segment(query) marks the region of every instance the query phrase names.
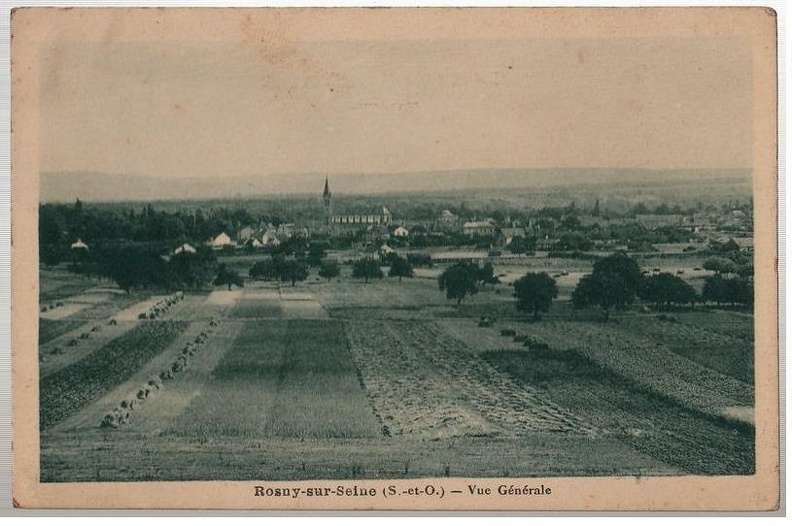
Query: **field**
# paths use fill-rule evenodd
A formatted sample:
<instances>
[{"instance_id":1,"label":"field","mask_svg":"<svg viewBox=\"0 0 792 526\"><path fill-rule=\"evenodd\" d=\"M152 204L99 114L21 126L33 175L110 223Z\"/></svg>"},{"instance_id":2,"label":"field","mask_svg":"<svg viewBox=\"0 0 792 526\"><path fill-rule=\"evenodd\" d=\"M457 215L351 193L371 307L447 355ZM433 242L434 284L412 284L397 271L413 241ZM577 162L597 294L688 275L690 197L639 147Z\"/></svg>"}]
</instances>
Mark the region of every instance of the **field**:
<instances>
[{"instance_id":1,"label":"field","mask_svg":"<svg viewBox=\"0 0 792 526\"><path fill-rule=\"evenodd\" d=\"M43 481L254 479L414 478L432 476L564 476L706 474L748 474L754 471L753 318L747 314L702 310L674 313L672 322L636 310L615 316L605 324L559 300L541 322L532 322L515 310L508 285L489 286L457 307L438 290L432 271L410 280L383 279L367 284L345 276L327 283L314 277L296 285L249 281L240 289L187 294L154 320L138 320L137 315L169 296L127 296L102 285L58 274L49 290L51 301L88 306L57 319L43 318L40 325L41 413L41 476ZM484 315L496 317L494 323L479 324Z\"/></svg>"}]
</instances>

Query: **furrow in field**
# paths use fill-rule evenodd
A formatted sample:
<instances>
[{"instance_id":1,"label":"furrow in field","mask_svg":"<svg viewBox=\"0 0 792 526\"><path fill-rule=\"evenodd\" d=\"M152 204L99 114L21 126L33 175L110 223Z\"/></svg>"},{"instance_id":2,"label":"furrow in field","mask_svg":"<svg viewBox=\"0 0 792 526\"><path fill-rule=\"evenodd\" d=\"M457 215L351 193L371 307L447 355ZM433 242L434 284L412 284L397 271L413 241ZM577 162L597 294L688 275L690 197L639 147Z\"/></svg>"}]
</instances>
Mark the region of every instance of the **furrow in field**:
<instances>
[{"instance_id":1,"label":"furrow in field","mask_svg":"<svg viewBox=\"0 0 792 526\"><path fill-rule=\"evenodd\" d=\"M520 387L480 359L460 342L441 331L433 322L408 322L356 320L347 324L348 335L355 360L376 410L393 434L434 437L501 433L519 435L531 431L566 431L589 432L591 428L568 413L542 399L534 391Z\"/></svg>"},{"instance_id":2,"label":"furrow in field","mask_svg":"<svg viewBox=\"0 0 792 526\"><path fill-rule=\"evenodd\" d=\"M575 349L593 361L625 377L658 393L671 398L683 405L711 415L721 415L725 407L745 407L753 405L754 395L752 386L687 359L673 352L663 345L642 337L627 334L607 324L575 322L547 322L533 324L513 324L512 328L521 333L532 335L548 343L553 350Z\"/></svg>"}]
</instances>

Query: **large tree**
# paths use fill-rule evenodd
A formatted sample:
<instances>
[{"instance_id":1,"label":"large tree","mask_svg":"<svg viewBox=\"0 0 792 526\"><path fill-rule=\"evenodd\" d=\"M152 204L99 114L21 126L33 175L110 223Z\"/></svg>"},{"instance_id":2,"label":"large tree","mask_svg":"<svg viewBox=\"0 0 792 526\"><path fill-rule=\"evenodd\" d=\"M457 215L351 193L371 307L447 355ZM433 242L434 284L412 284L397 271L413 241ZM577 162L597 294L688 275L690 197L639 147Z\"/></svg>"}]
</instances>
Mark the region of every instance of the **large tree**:
<instances>
[{"instance_id":1,"label":"large tree","mask_svg":"<svg viewBox=\"0 0 792 526\"><path fill-rule=\"evenodd\" d=\"M439 276L438 281L439 289L446 292L447 299L455 299L458 306L465 296L477 293L477 283L479 275L479 267L473 264L460 262L450 266Z\"/></svg>"},{"instance_id":2,"label":"large tree","mask_svg":"<svg viewBox=\"0 0 792 526\"><path fill-rule=\"evenodd\" d=\"M325 261L321 263L321 265L318 274L321 277L327 279L328 282L333 278L340 275L340 268L337 262L333 261Z\"/></svg>"},{"instance_id":3,"label":"large tree","mask_svg":"<svg viewBox=\"0 0 792 526\"><path fill-rule=\"evenodd\" d=\"M649 301L655 304L655 308L659 309L664 307L668 308L674 305L694 304L698 297L694 288L682 278L669 273L661 273L657 275L644 277L637 292L639 297L645 301Z\"/></svg>"},{"instance_id":4,"label":"large tree","mask_svg":"<svg viewBox=\"0 0 792 526\"><path fill-rule=\"evenodd\" d=\"M291 281L292 286L295 286L296 281L302 281L306 280L309 274L306 264L301 261L290 259L281 263L279 270L281 281Z\"/></svg>"},{"instance_id":5,"label":"large tree","mask_svg":"<svg viewBox=\"0 0 792 526\"><path fill-rule=\"evenodd\" d=\"M356 261L353 265L353 278L363 278L367 284L370 279L378 278L377 279L384 277L382 271L378 262L371 258L363 258Z\"/></svg>"},{"instance_id":6,"label":"large tree","mask_svg":"<svg viewBox=\"0 0 792 526\"><path fill-rule=\"evenodd\" d=\"M228 268L225 264L221 264L218 270L217 275L214 280L213 284L217 286L227 286L230 292L233 284L240 288L244 286L243 280L236 271Z\"/></svg>"},{"instance_id":7,"label":"large tree","mask_svg":"<svg viewBox=\"0 0 792 526\"><path fill-rule=\"evenodd\" d=\"M391 259L390 263L389 274L390 277L398 277L401 283L402 277L413 277L413 268L406 258L397 256L396 258Z\"/></svg>"},{"instance_id":8,"label":"large tree","mask_svg":"<svg viewBox=\"0 0 792 526\"><path fill-rule=\"evenodd\" d=\"M572 295L573 305L577 308L593 305L599 306L603 309L604 321L608 320L612 309L623 309L633 301L642 278L642 274L638 263L632 258L623 253L616 253L597 261L594 265L592 273L584 276L578 283Z\"/></svg>"},{"instance_id":9,"label":"large tree","mask_svg":"<svg viewBox=\"0 0 792 526\"><path fill-rule=\"evenodd\" d=\"M533 318L538 321L540 312L547 312L552 302L558 295L558 289L555 280L546 273L529 273L514 282L514 297L517 298L517 309L521 311L533 312Z\"/></svg>"}]
</instances>

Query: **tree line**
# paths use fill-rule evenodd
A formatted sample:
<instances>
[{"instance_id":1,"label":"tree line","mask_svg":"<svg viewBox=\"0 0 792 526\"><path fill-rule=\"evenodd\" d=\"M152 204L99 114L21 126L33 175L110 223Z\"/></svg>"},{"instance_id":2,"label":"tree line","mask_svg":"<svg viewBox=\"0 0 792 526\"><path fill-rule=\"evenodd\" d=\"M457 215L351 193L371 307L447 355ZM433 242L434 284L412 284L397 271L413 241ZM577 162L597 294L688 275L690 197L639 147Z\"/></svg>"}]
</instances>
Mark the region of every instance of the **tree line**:
<instances>
[{"instance_id":1,"label":"tree line","mask_svg":"<svg viewBox=\"0 0 792 526\"><path fill-rule=\"evenodd\" d=\"M591 273L584 275L576 285L571 297L574 308L598 307L602 310L604 322L608 320L612 311L626 309L637 298L653 305L656 310L668 310L705 302L714 302L719 305L727 304L753 306L753 282L751 277L725 275L720 273L707 277L701 295L685 280L671 273L645 274L635 259L623 253L616 253L595 262ZM558 293L557 282L545 272L528 273L514 282L513 292L518 310L532 313L534 318L538 320L540 312L547 312ZM477 293L483 281L482 276L483 268L471 263L460 262L448 267L438 278L439 289L445 292L447 299L455 299L458 306L465 297Z\"/></svg>"}]
</instances>

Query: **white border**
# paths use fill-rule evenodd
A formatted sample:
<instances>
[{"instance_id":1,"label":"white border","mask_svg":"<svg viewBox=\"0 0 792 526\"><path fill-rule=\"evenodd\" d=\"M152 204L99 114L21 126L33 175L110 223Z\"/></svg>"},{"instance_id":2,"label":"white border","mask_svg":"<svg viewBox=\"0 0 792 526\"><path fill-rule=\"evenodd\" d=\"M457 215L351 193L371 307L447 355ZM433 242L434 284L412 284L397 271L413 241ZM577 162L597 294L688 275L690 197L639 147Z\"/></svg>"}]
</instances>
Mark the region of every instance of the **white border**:
<instances>
[{"instance_id":1,"label":"white border","mask_svg":"<svg viewBox=\"0 0 792 526\"><path fill-rule=\"evenodd\" d=\"M557 1L539 1L513 0L508 2L479 0L440 1L436 0L357 0L279 0L268 2L245 0L224 1L168 0L130 0L126 1L80 0L25 0L18 2L0 0L0 516L131 515L123 512L56 512L14 510L11 506L11 376L10 349L10 53L10 9L23 6L106 7L304 7L349 7L424 6L428 7L469 6L503 7L507 6L554 7L579 6L583 7L734 6L759 6L772 8L777 12L778 42L779 149L778 153L779 209L779 341L784 345L781 349L781 444L782 502L781 513L785 516L788 491L786 483L785 455L789 433L785 415L792 399L785 387L792 377L784 367L790 348L786 328L786 315L792 305L786 277L786 257L792 241L786 234L790 211L786 205L787 147L786 124L790 116L790 108L785 104L789 83L787 59L790 55L790 43L786 38L786 2L782 0L758 1L649 1L633 2L621 0L606 2L599 0ZM596 515L595 523L608 524L614 519L604 519L609 514L598 513L581 515ZM136 516L166 515L165 512L135 512ZM340 519L338 514L332 514L336 523L348 523L350 519ZM547 518L533 517L530 522L546 523ZM453 518L454 524L467 521L458 516ZM681 514L662 514L666 517L673 515L675 523ZM699 516L689 521L713 520ZM732 520L720 517L717 524ZM180 516L191 515L181 511Z\"/></svg>"}]
</instances>

